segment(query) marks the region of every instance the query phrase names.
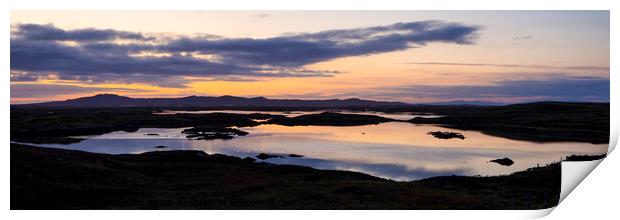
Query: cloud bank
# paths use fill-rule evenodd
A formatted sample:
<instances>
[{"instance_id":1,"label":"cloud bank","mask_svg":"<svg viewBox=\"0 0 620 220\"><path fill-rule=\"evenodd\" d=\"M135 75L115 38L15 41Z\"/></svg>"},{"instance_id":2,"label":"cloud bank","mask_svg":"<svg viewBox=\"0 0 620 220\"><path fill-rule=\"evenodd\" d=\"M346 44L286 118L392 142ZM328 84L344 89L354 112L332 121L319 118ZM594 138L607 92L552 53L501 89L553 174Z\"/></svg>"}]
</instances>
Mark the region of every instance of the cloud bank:
<instances>
[{"instance_id":1,"label":"cloud bank","mask_svg":"<svg viewBox=\"0 0 620 220\"><path fill-rule=\"evenodd\" d=\"M54 96L78 94L98 92L148 92L149 90L136 89L118 88L108 88L86 87L74 85L48 84L11 84L10 87L11 98L37 98Z\"/></svg>"},{"instance_id":2,"label":"cloud bank","mask_svg":"<svg viewBox=\"0 0 620 220\"><path fill-rule=\"evenodd\" d=\"M136 82L175 87L181 87L186 82L178 79L185 77L228 78L248 77L252 78L269 77L319 77L332 76L339 72L308 69L307 65L345 57L370 55L404 50L416 47L421 47L434 42L469 44L473 42L479 29L475 26L437 21L421 21L361 28L334 30L258 39L250 38L226 38L214 36L178 36L173 38L109 29L85 29L65 30L52 25L22 24L14 26L11 35L11 71L21 72L11 79L15 81L49 77L94 82ZM160 83L173 78L176 83Z\"/></svg>"},{"instance_id":3,"label":"cloud bank","mask_svg":"<svg viewBox=\"0 0 620 220\"><path fill-rule=\"evenodd\" d=\"M422 65L426 65L449 66L471 66L490 67L513 68L522 68L545 69L554 69L577 70L595 70L609 71L610 67L608 66L561 66L539 65L533 65L511 64L503 64L481 63L462 63L440 62L410 62L405 64Z\"/></svg>"},{"instance_id":4,"label":"cloud bank","mask_svg":"<svg viewBox=\"0 0 620 220\"><path fill-rule=\"evenodd\" d=\"M16 38L27 40L61 41L96 41L109 40L122 39L145 40L151 40L154 38L148 38L139 33L121 31L117 31L112 29L95 29L91 28L68 31L57 28L52 25L24 24L17 25L17 31L13 32Z\"/></svg>"},{"instance_id":5,"label":"cloud bank","mask_svg":"<svg viewBox=\"0 0 620 220\"><path fill-rule=\"evenodd\" d=\"M608 78L588 77L577 77L559 76L546 79L501 80L489 85L457 85L453 86L437 85L417 85L390 87L383 87L375 88L364 94L364 97L373 97L377 99L390 98L394 99L405 98L412 98L429 99L450 101L453 100L472 100L485 101L506 100L510 102L526 102L547 100L566 101L609 102L610 94L610 82Z\"/></svg>"}]
</instances>

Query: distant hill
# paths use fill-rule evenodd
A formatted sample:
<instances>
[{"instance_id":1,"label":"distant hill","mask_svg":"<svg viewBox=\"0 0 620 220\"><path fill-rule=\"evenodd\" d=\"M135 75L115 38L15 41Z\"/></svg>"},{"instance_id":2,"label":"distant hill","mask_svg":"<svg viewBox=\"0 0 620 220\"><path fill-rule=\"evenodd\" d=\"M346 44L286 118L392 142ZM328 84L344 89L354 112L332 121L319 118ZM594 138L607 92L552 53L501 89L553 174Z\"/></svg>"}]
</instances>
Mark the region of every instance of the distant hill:
<instances>
[{"instance_id":1,"label":"distant hill","mask_svg":"<svg viewBox=\"0 0 620 220\"><path fill-rule=\"evenodd\" d=\"M507 105L509 104L493 102L473 101L469 101L457 100L455 101L438 102L424 103L420 103L423 105L444 105L463 106L502 106Z\"/></svg>"},{"instance_id":2,"label":"distant hill","mask_svg":"<svg viewBox=\"0 0 620 220\"><path fill-rule=\"evenodd\" d=\"M41 107L308 107L329 108L352 107L370 107L393 106L406 106L410 104L399 102L390 102L366 100L353 98L354 99L336 99L314 100L288 99L270 99L263 97L256 97L250 98L231 96L221 96L217 97L203 96L191 96L179 98L133 98L111 94L100 94L94 96L58 101L39 103L16 105L14 106Z\"/></svg>"}]
</instances>

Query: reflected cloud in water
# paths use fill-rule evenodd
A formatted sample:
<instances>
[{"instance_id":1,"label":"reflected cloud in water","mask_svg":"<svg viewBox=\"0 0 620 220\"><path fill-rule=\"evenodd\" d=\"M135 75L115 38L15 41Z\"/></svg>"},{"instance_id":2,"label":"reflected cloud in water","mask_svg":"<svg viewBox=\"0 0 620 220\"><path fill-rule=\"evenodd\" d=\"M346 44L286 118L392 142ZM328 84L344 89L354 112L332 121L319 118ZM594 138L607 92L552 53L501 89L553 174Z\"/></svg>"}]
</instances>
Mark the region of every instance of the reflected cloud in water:
<instances>
[{"instance_id":1,"label":"reflected cloud in water","mask_svg":"<svg viewBox=\"0 0 620 220\"><path fill-rule=\"evenodd\" d=\"M607 144L597 145L582 143L535 143L495 137L473 131L461 131L429 125L417 125L400 122L390 122L375 125L336 127L338 126L294 126L266 125L239 128L251 134L227 140L189 140L181 132L184 128L165 129L151 128L142 128L135 132L117 132L87 137L84 141L67 145L53 144L44 144L40 146L70 149L101 153L118 154L139 153L158 150L201 150L210 154L222 154L240 157L255 157L260 153L288 155L293 154L304 155L302 158L269 158L267 162L279 164L292 164L322 169L355 171L393 180L412 180L434 176L457 175L502 175L561 160L563 157L574 154L600 154L607 151ZM435 130L448 131L458 131L467 137L463 140L459 139L442 140L433 137L426 132ZM488 161L506 157L516 162L510 166L502 166ZM155 149L159 145L169 146L162 149Z\"/></svg>"},{"instance_id":2,"label":"reflected cloud in water","mask_svg":"<svg viewBox=\"0 0 620 220\"><path fill-rule=\"evenodd\" d=\"M428 169L423 167L415 168L410 168L406 166L397 164L377 164L348 161L341 161L325 160L313 158L273 158L265 160L266 162L278 164L292 164L312 167L317 169L332 170L342 170L360 172L384 178L400 181L407 181L420 179L437 176L456 175L464 175L470 173L465 169L439 170Z\"/></svg>"}]
</instances>

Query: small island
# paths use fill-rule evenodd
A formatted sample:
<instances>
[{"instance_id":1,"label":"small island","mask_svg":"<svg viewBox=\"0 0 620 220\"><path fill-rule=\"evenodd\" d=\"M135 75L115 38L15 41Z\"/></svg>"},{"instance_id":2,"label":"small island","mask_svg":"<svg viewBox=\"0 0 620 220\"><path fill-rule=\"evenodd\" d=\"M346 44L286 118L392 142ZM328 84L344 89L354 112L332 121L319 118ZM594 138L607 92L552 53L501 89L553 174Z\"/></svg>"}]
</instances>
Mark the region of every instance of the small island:
<instances>
[{"instance_id":1,"label":"small island","mask_svg":"<svg viewBox=\"0 0 620 220\"><path fill-rule=\"evenodd\" d=\"M501 165L504 166L510 166L514 164L514 161L508 158L502 158L500 159L495 159L488 162L491 162L496 163Z\"/></svg>"},{"instance_id":2,"label":"small island","mask_svg":"<svg viewBox=\"0 0 620 220\"><path fill-rule=\"evenodd\" d=\"M284 156L276 155L268 154L264 153L261 153L255 157L262 160L264 160L272 158L281 158Z\"/></svg>"},{"instance_id":3,"label":"small island","mask_svg":"<svg viewBox=\"0 0 620 220\"><path fill-rule=\"evenodd\" d=\"M431 135L438 139L451 139L456 138L464 140L465 138L465 136L463 134L455 132L447 132L437 131L434 131L426 133L430 135Z\"/></svg>"},{"instance_id":4,"label":"small island","mask_svg":"<svg viewBox=\"0 0 620 220\"><path fill-rule=\"evenodd\" d=\"M231 139L236 136L244 136L250 133L235 128L231 128L225 127L225 128L209 126L198 126L192 128L183 130L182 133L187 134L186 138L197 140L202 140L225 139Z\"/></svg>"}]
</instances>

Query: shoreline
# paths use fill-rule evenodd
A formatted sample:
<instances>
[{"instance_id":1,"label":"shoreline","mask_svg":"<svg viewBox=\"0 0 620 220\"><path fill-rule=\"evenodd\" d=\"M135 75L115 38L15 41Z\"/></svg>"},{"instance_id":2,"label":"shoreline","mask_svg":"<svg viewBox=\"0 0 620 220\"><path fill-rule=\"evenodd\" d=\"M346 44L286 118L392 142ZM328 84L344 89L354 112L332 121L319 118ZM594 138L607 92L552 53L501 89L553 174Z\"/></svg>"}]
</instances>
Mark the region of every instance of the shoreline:
<instances>
[{"instance_id":1,"label":"shoreline","mask_svg":"<svg viewBox=\"0 0 620 220\"><path fill-rule=\"evenodd\" d=\"M153 114L158 108L96 108L92 109L76 108L39 108L11 107L11 140L29 143L71 143L81 141L70 136L97 135L117 131L135 131L142 127L164 128L197 127L207 125L219 129L234 127L251 127L263 124L274 124L288 126L305 126L309 125L326 126L352 126L378 124L393 121L416 124L432 124L447 128L479 131L488 135L511 139L538 142L578 142L596 144L609 143L609 104L565 103L545 102L547 103L531 103L497 107L437 106L422 106L406 108L369 108L364 110L388 113L397 111L418 112L425 112L444 116L436 118L414 118L410 120L398 120L374 115L331 113L327 112L290 117L279 115L254 113L250 114L217 113L199 114L177 114L171 115Z\"/></svg>"},{"instance_id":2,"label":"shoreline","mask_svg":"<svg viewBox=\"0 0 620 220\"><path fill-rule=\"evenodd\" d=\"M349 171L324 170L292 165L279 165L217 154L209 155L201 151L160 151L131 155L112 155L69 150L46 148L10 143L11 209L542 209L556 206L559 199L561 180L560 162L500 176L439 176L408 182L398 182ZM228 114L224 113L160 115L152 114L154 108L58 109L34 108L12 108L10 139L17 142L54 142L67 143L81 141L70 136L101 134L116 131L135 131L141 127L171 128L208 126L196 130L201 135L216 131L223 134L212 136L217 138L233 136L241 133L228 127L250 127L271 123L289 126L319 125L334 126L352 126L383 123L396 120L370 115L327 113L304 115L290 118L280 115L258 114ZM551 142L571 141L597 143L609 141L609 105L585 103L532 103L499 107L431 107L416 108L415 112L431 112L445 117L429 119L413 119L402 123L439 124L480 131L495 136L532 141ZM601 156L580 156L571 159L590 160ZM371 109L386 112L406 109ZM269 123L256 121L270 118Z\"/></svg>"},{"instance_id":3,"label":"shoreline","mask_svg":"<svg viewBox=\"0 0 620 220\"><path fill-rule=\"evenodd\" d=\"M350 171L322 170L297 165L278 165L230 156L216 154L210 155L200 151L157 151L138 154L113 155L11 144L11 209L216 209L540 209L556 206L560 190L560 167L558 163L501 176L478 177L474 176L442 176L407 182L399 182Z\"/></svg>"}]
</instances>

